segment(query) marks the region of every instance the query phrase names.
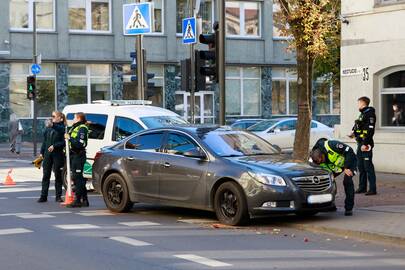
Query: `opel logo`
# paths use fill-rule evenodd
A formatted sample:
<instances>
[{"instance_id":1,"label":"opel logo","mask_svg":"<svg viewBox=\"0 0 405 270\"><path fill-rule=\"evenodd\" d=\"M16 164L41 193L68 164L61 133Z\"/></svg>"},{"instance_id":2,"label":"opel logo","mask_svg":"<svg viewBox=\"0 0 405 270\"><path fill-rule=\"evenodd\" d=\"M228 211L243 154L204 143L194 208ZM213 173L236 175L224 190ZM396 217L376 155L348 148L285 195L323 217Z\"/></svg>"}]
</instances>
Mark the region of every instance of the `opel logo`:
<instances>
[{"instance_id":1,"label":"opel logo","mask_svg":"<svg viewBox=\"0 0 405 270\"><path fill-rule=\"evenodd\" d=\"M315 184L319 184L320 183L320 179L319 178L315 176L314 178L313 176L312 182Z\"/></svg>"}]
</instances>

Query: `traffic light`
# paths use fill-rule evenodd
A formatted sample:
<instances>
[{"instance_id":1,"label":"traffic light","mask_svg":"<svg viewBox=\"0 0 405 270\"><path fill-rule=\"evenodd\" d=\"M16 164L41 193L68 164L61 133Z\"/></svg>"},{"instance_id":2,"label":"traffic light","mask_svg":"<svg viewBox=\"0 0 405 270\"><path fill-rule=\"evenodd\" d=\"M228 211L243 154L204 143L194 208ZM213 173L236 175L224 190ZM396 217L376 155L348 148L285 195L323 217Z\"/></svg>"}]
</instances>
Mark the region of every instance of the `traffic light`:
<instances>
[{"instance_id":1,"label":"traffic light","mask_svg":"<svg viewBox=\"0 0 405 270\"><path fill-rule=\"evenodd\" d=\"M218 48L219 27L218 23L216 22L213 27L214 31L213 33L205 34L200 34L199 39L200 43L208 45L208 50L203 51L199 51L196 54L196 68L198 63L198 69L196 73L197 77L201 76L206 77L211 77L213 81L218 82L218 73L217 56L219 55L218 50L219 46ZM202 83L202 78L197 78L196 81L201 81Z\"/></svg>"},{"instance_id":2,"label":"traffic light","mask_svg":"<svg viewBox=\"0 0 405 270\"><path fill-rule=\"evenodd\" d=\"M187 92L191 90L191 60L192 59L188 58L184 60L181 60L181 90L183 91L187 91Z\"/></svg>"},{"instance_id":3,"label":"traffic light","mask_svg":"<svg viewBox=\"0 0 405 270\"><path fill-rule=\"evenodd\" d=\"M132 60L130 67L131 70L135 72L133 73L136 74L137 66L137 52L135 51L130 53L130 58L131 56ZM131 79L132 82L137 81L137 76L132 74Z\"/></svg>"},{"instance_id":4,"label":"traffic light","mask_svg":"<svg viewBox=\"0 0 405 270\"><path fill-rule=\"evenodd\" d=\"M27 79L27 99L34 100L36 96L36 77L34 76L28 76Z\"/></svg>"}]
</instances>

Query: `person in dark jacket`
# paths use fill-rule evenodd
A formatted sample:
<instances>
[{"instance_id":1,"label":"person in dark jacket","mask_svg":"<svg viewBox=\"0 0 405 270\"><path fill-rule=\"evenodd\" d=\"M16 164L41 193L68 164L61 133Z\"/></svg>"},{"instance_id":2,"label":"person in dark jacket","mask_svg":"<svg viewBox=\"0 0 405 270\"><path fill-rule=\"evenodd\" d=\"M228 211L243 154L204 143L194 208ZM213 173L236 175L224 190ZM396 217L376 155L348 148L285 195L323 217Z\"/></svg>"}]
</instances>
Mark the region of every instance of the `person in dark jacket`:
<instances>
[{"instance_id":1,"label":"person in dark jacket","mask_svg":"<svg viewBox=\"0 0 405 270\"><path fill-rule=\"evenodd\" d=\"M355 193L353 179L352 179L356 171L356 155L351 147L339 141L333 140L329 140L322 138L317 141L310 154L310 157L313 163L317 165L331 173L336 177L342 173L344 173L344 178L343 183L346 197L345 200L345 216L351 216L354 205L354 197Z\"/></svg>"},{"instance_id":2,"label":"person in dark jacket","mask_svg":"<svg viewBox=\"0 0 405 270\"><path fill-rule=\"evenodd\" d=\"M70 158L71 166L72 178L75 184L76 190L76 196L74 202L66 206L70 208L83 207L88 207L89 203L87 195L86 181L83 175L84 166L86 161L86 148L88 139L88 135L89 131L86 125L86 119L85 114L80 112L75 114L74 123L69 132L70 133L64 136L69 140L70 148Z\"/></svg>"},{"instance_id":3,"label":"person in dark jacket","mask_svg":"<svg viewBox=\"0 0 405 270\"><path fill-rule=\"evenodd\" d=\"M358 168L360 173L359 186L355 193L365 193L365 195L377 195L376 180L375 169L372 161L374 144L373 138L375 130L376 120L375 108L369 106L371 100L367 97L360 97L358 100L358 106L360 114L353 127L350 137L356 139L357 145L357 152ZM369 190L367 190L367 181L369 184Z\"/></svg>"},{"instance_id":4,"label":"person in dark jacket","mask_svg":"<svg viewBox=\"0 0 405 270\"><path fill-rule=\"evenodd\" d=\"M44 140L41 147L41 155L43 158L43 174L41 195L38 201L39 203L46 202L47 200L50 182L51 172L54 171L55 179L55 202L62 202L62 186L63 182L62 178L65 159L64 156L64 133L66 120L61 112L56 111L52 113L52 119L47 120L46 127L44 134Z\"/></svg>"}]
</instances>

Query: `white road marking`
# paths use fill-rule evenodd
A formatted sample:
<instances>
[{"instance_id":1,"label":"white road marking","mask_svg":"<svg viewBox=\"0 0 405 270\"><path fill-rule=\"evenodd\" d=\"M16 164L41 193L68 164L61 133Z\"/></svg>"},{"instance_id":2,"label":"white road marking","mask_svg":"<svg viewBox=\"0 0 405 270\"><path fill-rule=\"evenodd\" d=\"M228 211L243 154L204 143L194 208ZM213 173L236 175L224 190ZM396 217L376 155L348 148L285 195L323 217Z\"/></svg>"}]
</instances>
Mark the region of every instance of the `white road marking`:
<instances>
[{"instance_id":1,"label":"white road marking","mask_svg":"<svg viewBox=\"0 0 405 270\"><path fill-rule=\"evenodd\" d=\"M14 216L21 215L28 215L32 213L6 213L4 214L0 214L0 217Z\"/></svg>"},{"instance_id":2,"label":"white road marking","mask_svg":"<svg viewBox=\"0 0 405 270\"><path fill-rule=\"evenodd\" d=\"M15 197L18 199L37 199L40 197L38 196L24 196L20 197Z\"/></svg>"},{"instance_id":3,"label":"white road marking","mask_svg":"<svg viewBox=\"0 0 405 270\"><path fill-rule=\"evenodd\" d=\"M82 211L79 213L75 213L78 215L91 217L92 216L110 216L115 215L115 214L105 210L94 210L92 211Z\"/></svg>"},{"instance_id":4,"label":"white road marking","mask_svg":"<svg viewBox=\"0 0 405 270\"><path fill-rule=\"evenodd\" d=\"M130 245L139 247L140 246L150 246L153 244L146 242L130 238L121 236L116 236L118 237L110 237L109 239L123 243Z\"/></svg>"},{"instance_id":5,"label":"white road marking","mask_svg":"<svg viewBox=\"0 0 405 270\"><path fill-rule=\"evenodd\" d=\"M12 229L1 229L0 231L0 235L11 235L16 234L29 233L33 231L27 229L21 228L14 228Z\"/></svg>"},{"instance_id":6,"label":"white road marking","mask_svg":"<svg viewBox=\"0 0 405 270\"><path fill-rule=\"evenodd\" d=\"M148 226L157 226L161 224L153 222L145 221L141 221L139 222L124 222L118 223L118 224L131 227L135 227Z\"/></svg>"},{"instance_id":7,"label":"white road marking","mask_svg":"<svg viewBox=\"0 0 405 270\"><path fill-rule=\"evenodd\" d=\"M7 189L11 189L19 187L26 187L27 185L22 184L18 184L9 186L7 185L1 184L0 186L0 190Z\"/></svg>"},{"instance_id":8,"label":"white road marking","mask_svg":"<svg viewBox=\"0 0 405 270\"><path fill-rule=\"evenodd\" d=\"M207 258L191 254L182 254L178 255L174 255L174 257L194 262L200 264L212 267L223 267L232 266L231 264L225 263L220 261L214 260Z\"/></svg>"},{"instance_id":9,"label":"white road marking","mask_svg":"<svg viewBox=\"0 0 405 270\"><path fill-rule=\"evenodd\" d=\"M25 192L36 191L40 191L42 188L38 186L39 187L25 188L16 188L4 189L0 189L0 193L10 193ZM54 188L50 188L50 190L54 190Z\"/></svg>"},{"instance_id":10,"label":"white road marking","mask_svg":"<svg viewBox=\"0 0 405 270\"><path fill-rule=\"evenodd\" d=\"M73 230L90 229L96 229L100 228L99 226L88 224L68 224L64 225L54 225L55 227L66 230Z\"/></svg>"},{"instance_id":11,"label":"white road marking","mask_svg":"<svg viewBox=\"0 0 405 270\"><path fill-rule=\"evenodd\" d=\"M52 212L42 212L42 214L50 215L57 214L69 214L73 212L69 211L52 211L54 212L50 211Z\"/></svg>"},{"instance_id":12,"label":"white road marking","mask_svg":"<svg viewBox=\"0 0 405 270\"><path fill-rule=\"evenodd\" d=\"M1 200L9 199L7 197L0 197L0 201Z\"/></svg>"},{"instance_id":13,"label":"white road marking","mask_svg":"<svg viewBox=\"0 0 405 270\"><path fill-rule=\"evenodd\" d=\"M52 218L56 217L51 215L45 214L25 214L21 215L16 215L17 217L25 219L35 219L48 218Z\"/></svg>"}]
</instances>

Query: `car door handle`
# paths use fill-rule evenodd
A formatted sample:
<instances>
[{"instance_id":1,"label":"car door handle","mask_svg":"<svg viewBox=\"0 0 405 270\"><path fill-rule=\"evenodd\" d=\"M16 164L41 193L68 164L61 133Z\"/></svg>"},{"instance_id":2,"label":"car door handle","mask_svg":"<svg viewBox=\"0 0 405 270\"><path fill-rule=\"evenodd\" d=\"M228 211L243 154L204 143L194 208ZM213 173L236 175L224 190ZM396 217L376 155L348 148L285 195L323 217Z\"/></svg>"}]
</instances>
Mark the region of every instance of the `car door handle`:
<instances>
[{"instance_id":1,"label":"car door handle","mask_svg":"<svg viewBox=\"0 0 405 270\"><path fill-rule=\"evenodd\" d=\"M126 158L128 159L127 160L131 161L135 160L135 158L131 156Z\"/></svg>"},{"instance_id":2,"label":"car door handle","mask_svg":"<svg viewBox=\"0 0 405 270\"><path fill-rule=\"evenodd\" d=\"M162 165L167 168L172 166L171 165L171 164L167 162L163 163Z\"/></svg>"}]
</instances>

